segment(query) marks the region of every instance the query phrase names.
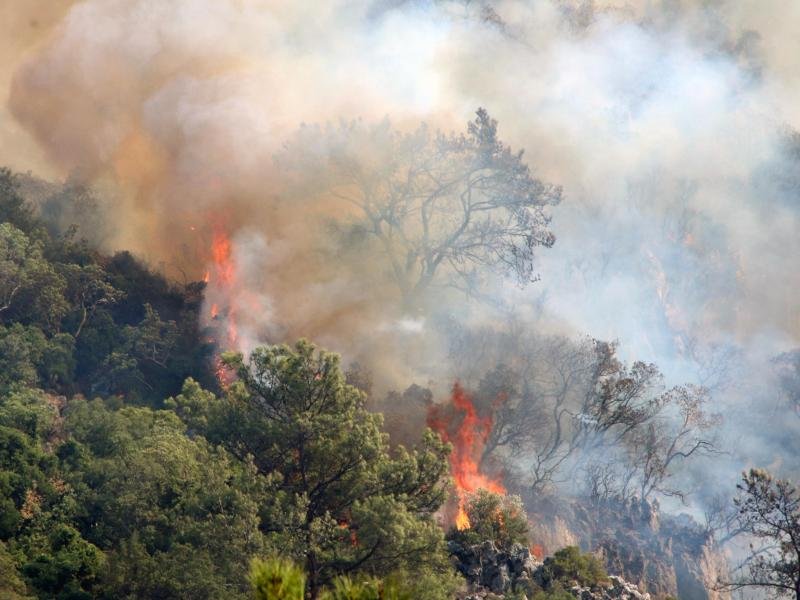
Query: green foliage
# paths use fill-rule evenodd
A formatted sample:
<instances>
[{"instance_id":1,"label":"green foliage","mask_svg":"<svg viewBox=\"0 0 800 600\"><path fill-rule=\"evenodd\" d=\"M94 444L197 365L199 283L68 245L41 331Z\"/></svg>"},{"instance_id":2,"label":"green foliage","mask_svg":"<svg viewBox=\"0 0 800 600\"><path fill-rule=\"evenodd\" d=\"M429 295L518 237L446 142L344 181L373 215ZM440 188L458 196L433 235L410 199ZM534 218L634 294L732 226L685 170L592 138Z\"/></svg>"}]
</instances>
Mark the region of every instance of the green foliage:
<instances>
[{"instance_id":1,"label":"green foliage","mask_svg":"<svg viewBox=\"0 0 800 600\"><path fill-rule=\"evenodd\" d=\"M457 590L463 587L463 581L455 572L443 573L422 570L414 573L403 571L393 571L383 577L363 576L356 579L346 576L338 576L320 594L321 600L414 600L421 598L428 600L452 600Z\"/></svg>"},{"instance_id":2,"label":"green foliage","mask_svg":"<svg viewBox=\"0 0 800 600\"><path fill-rule=\"evenodd\" d=\"M43 393L25 390L4 398L0 404L0 509L0 539L13 539L20 531L31 527L31 521L35 515L50 507L58 496L52 485L52 477L56 461L45 452L44 445L54 422L54 414Z\"/></svg>"},{"instance_id":3,"label":"green foliage","mask_svg":"<svg viewBox=\"0 0 800 600\"><path fill-rule=\"evenodd\" d=\"M59 524L49 534L46 541L23 567L22 572L34 588L52 598L75 600L92 598L91 590L96 585L100 571L106 558L99 549L82 538L79 532L68 525Z\"/></svg>"},{"instance_id":4,"label":"green foliage","mask_svg":"<svg viewBox=\"0 0 800 600\"><path fill-rule=\"evenodd\" d=\"M32 600L32 596L28 596L28 590L22 575L18 569L14 557L9 553L5 544L0 541L0 598L7 600Z\"/></svg>"},{"instance_id":5,"label":"green foliage","mask_svg":"<svg viewBox=\"0 0 800 600\"><path fill-rule=\"evenodd\" d=\"M151 552L134 536L120 544L119 548L109 553L109 562L98 597L104 600L136 600L144 598L157 598L191 600L243 599L247 597L244 588L244 575L239 579L221 577L214 556L202 548L189 544L173 544L168 550Z\"/></svg>"},{"instance_id":6,"label":"green foliage","mask_svg":"<svg viewBox=\"0 0 800 600\"><path fill-rule=\"evenodd\" d=\"M219 400L212 392L203 389L199 383L191 378L187 378L184 383L179 395L164 400L165 407L174 411L184 422L190 430L211 433L215 433L221 442L223 432L219 431L213 432L208 426L212 421L217 427L224 418L225 407L224 402Z\"/></svg>"},{"instance_id":7,"label":"green foliage","mask_svg":"<svg viewBox=\"0 0 800 600\"><path fill-rule=\"evenodd\" d=\"M363 577L356 579L346 576L336 577L319 595L320 600L412 600L423 597L427 600L448 600L453 597L454 586L443 587L425 576L421 581L412 581L406 573L395 572L382 579L375 577ZM272 558L268 560L255 559L252 563L249 578L256 600L302 600L305 596L306 577L304 571L287 559Z\"/></svg>"},{"instance_id":8,"label":"green foliage","mask_svg":"<svg viewBox=\"0 0 800 600\"><path fill-rule=\"evenodd\" d=\"M604 583L608 580L608 576L600 560L591 553L582 553L577 546L568 546L558 551L551 557L544 560L544 577L548 589L558 584L566 588L576 583L582 586L595 586Z\"/></svg>"},{"instance_id":9,"label":"green foliage","mask_svg":"<svg viewBox=\"0 0 800 600\"><path fill-rule=\"evenodd\" d=\"M39 383L38 368L47 341L42 331L36 328L28 328L18 323L8 327L0 327L0 391L8 391L14 386L35 386Z\"/></svg>"},{"instance_id":10,"label":"green foliage","mask_svg":"<svg viewBox=\"0 0 800 600\"><path fill-rule=\"evenodd\" d=\"M245 593L247 559L264 548L259 530L259 504L266 492L265 481L257 480L252 466L232 459L224 450L210 446L202 437L187 438L183 424L173 412L131 406L112 411L100 401L73 400L67 411L66 422L74 444L69 452L79 460L73 481L79 493L84 511L79 517L88 538L102 547L112 550L112 562L122 564L130 573L147 572L152 576L137 583L139 591L129 589L130 581L116 579L109 584L119 597L160 597L152 590L163 589L181 579L194 586L196 582L207 581L205 596L187 586L166 596L192 598L215 597L211 590L227 582L237 582L229 593ZM182 577L164 580L165 565L169 566Z\"/></svg>"},{"instance_id":11,"label":"green foliage","mask_svg":"<svg viewBox=\"0 0 800 600\"><path fill-rule=\"evenodd\" d=\"M454 569L445 571L422 568L418 568L411 572L404 570L396 570L391 572L383 578L388 590L394 590L398 597L415 599L422 598L426 600L451 600L456 596L456 592L464 587L464 580Z\"/></svg>"},{"instance_id":12,"label":"green foliage","mask_svg":"<svg viewBox=\"0 0 800 600\"><path fill-rule=\"evenodd\" d=\"M199 322L203 283L178 287L149 270L127 252L105 257L84 240L75 239L78 228L67 221L93 207L88 189L61 190L77 203L67 211L44 201L44 219L24 202L15 176L0 169L0 597L130 599L147 598L199 600L247 598L250 558L277 552L304 563L297 597L317 596L329 585L335 597L451 599L459 582L448 560L443 535L433 516L446 497L449 448L430 431L414 449L390 449L380 416L365 410L363 393L345 383L338 357L306 343L257 349L247 362L237 354L225 357L240 379L222 395L209 366L210 345L201 341ZM251 573L256 589L264 583L257 574L270 567L256 562Z\"/></svg>"},{"instance_id":13,"label":"green foliage","mask_svg":"<svg viewBox=\"0 0 800 600\"><path fill-rule=\"evenodd\" d=\"M538 590L532 595L532 600L574 600L574 596L559 584L554 584L552 587L546 590Z\"/></svg>"},{"instance_id":14,"label":"green foliage","mask_svg":"<svg viewBox=\"0 0 800 600\"><path fill-rule=\"evenodd\" d=\"M210 345L200 341L199 315L203 284L188 284L181 289L148 270L127 252L104 258L84 240L75 240L77 224L64 222L65 217L83 214L94 204L89 191L70 183L59 197L75 201L84 208L55 216L53 205L45 203L47 218L54 217L47 225L26 203L19 191L19 180L6 170L0 170L0 394L14 385L38 386L62 394L122 394L131 402L158 406L164 398L176 393L188 375L212 386L215 381L209 365Z\"/></svg>"},{"instance_id":15,"label":"green foliage","mask_svg":"<svg viewBox=\"0 0 800 600\"><path fill-rule=\"evenodd\" d=\"M112 286L108 281L109 277L103 268L96 264L83 265L79 264L66 264L61 266L61 271L67 283L66 294L74 313L74 337L78 338L86 325L101 307L113 304L120 300L124 294Z\"/></svg>"},{"instance_id":16,"label":"green foliage","mask_svg":"<svg viewBox=\"0 0 800 600\"><path fill-rule=\"evenodd\" d=\"M7 327L0 326L0 393L25 386L52 386L67 385L72 381L75 364L73 356L73 338L68 334L57 334L49 338L37 327L15 323Z\"/></svg>"},{"instance_id":17,"label":"green foliage","mask_svg":"<svg viewBox=\"0 0 800 600\"><path fill-rule=\"evenodd\" d=\"M359 581L355 581L348 577L338 577L332 584L321 596L321 600L411 600L415 598L409 593L401 590L399 585L393 582L384 582L376 578L370 578Z\"/></svg>"},{"instance_id":18,"label":"green foliage","mask_svg":"<svg viewBox=\"0 0 800 600\"><path fill-rule=\"evenodd\" d=\"M224 450L210 446L204 439L186 437L184 425L173 412L74 398L65 407L62 400L33 390L21 390L0 398L0 540L7 539L26 583L42 597L79 597L86 592L101 598L244 598L248 557L264 549L259 527L259 507L267 493L265 480L256 477L254 468L229 456Z\"/></svg>"},{"instance_id":19,"label":"green foliage","mask_svg":"<svg viewBox=\"0 0 800 600\"><path fill-rule=\"evenodd\" d=\"M306 578L304 572L290 561L275 558L268 560L254 559L251 565L249 578L256 600L302 600L305 595Z\"/></svg>"},{"instance_id":20,"label":"green foliage","mask_svg":"<svg viewBox=\"0 0 800 600\"><path fill-rule=\"evenodd\" d=\"M34 443L39 442L46 443L52 440L58 433L58 421L59 417L58 404L58 399L48 395L39 390L25 388L8 394L0 405L0 425L13 428L26 435Z\"/></svg>"},{"instance_id":21,"label":"green foliage","mask_svg":"<svg viewBox=\"0 0 800 600\"><path fill-rule=\"evenodd\" d=\"M545 559L540 580L541 586L531 582L525 589L517 590L518 593L525 593L526 597L536 600L569 600L574 598L569 589L576 584L583 587L596 588L605 586L608 582L608 577L599 559L590 553L582 553L578 547L570 546L561 549L552 556Z\"/></svg>"},{"instance_id":22,"label":"green foliage","mask_svg":"<svg viewBox=\"0 0 800 600\"><path fill-rule=\"evenodd\" d=\"M68 306L64 296L66 285L64 278L57 272L55 266L45 259L43 243L29 238L26 234L9 223L0 223L0 319L5 322L17 321L26 324L35 324L50 332L57 330L61 319L67 312Z\"/></svg>"},{"instance_id":23,"label":"green foliage","mask_svg":"<svg viewBox=\"0 0 800 600\"><path fill-rule=\"evenodd\" d=\"M311 344L302 340L293 347L279 346L257 348L246 363L241 355L226 355L225 362L238 373L239 381L232 386L226 402L215 401L191 383L170 403L213 442L221 443L242 460L252 460L260 475L278 480L278 491L271 506L265 506L261 517L275 547L304 562L311 590L316 590L339 574L355 570L372 575L398 569L431 569L438 572L450 571L442 533L432 516L445 498L448 449L436 435L428 434L414 451L399 450L395 458L390 456L386 434L381 432L381 417L365 410L363 393L346 384L336 355L318 350Z\"/></svg>"},{"instance_id":24,"label":"green foliage","mask_svg":"<svg viewBox=\"0 0 800 600\"><path fill-rule=\"evenodd\" d=\"M476 493L468 495L465 504L465 510L470 522L470 528L460 531L454 528L448 533L448 537L469 544L475 544L491 539L500 549L505 549L516 543L527 545L527 536L528 530L527 517L521 500L518 496L497 494L480 488Z\"/></svg>"},{"instance_id":25,"label":"green foliage","mask_svg":"<svg viewBox=\"0 0 800 600\"><path fill-rule=\"evenodd\" d=\"M19 191L19 185L17 177L7 168L0 168L0 223L8 223L29 234L34 228L36 223L32 210Z\"/></svg>"}]
</instances>

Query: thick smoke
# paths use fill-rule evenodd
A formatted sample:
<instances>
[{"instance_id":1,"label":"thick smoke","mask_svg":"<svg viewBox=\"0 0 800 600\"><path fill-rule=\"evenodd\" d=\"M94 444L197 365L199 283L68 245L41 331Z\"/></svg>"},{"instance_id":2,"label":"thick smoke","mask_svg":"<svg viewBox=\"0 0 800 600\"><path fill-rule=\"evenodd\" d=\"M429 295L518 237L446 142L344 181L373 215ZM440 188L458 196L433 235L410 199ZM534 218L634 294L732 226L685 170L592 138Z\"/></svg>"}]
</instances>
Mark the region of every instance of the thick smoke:
<instances>
[{"instance_id":1,"label":"thick smoke","mask_svg":"<svg viewBox=\"0 0 800 600\"><path fill-rule=\"evenodd\" d=\"M395 127L408 130L423 121L443 130L462 130L477 106L485 106L500 123L500 138L525 151L526 160L539 178L563 186L565 200L553 212L556 247L539 252L540 282L521 288L510 281L496 280L491 296L538 331L618 339L623 357L658 362L670 382L697 381L715 388L717 410L726 414L726 432L740 439L740 451L718 479L729 490L745 455L763 463L777 460L781 450L751 428L754 406L779 404L769 369L770 358L797 345L800 328L795 290L800 286L796 154L791 131L800 125L800 38L794 30L800 10L777 0L589 2L282 2L263 0L86 0L70 5L16 64L2 56L15 124L0 129L5 147L16 143L21 125L44 151L49 169L114 189L116 233L109 246L132 248L175 277L181 271L201 279L211 260L209 248L215 227L231 235L244 345L308 336L372 368L380 390L416 382L446 392L459 366L446 356L447 341L426 315L405 315L380 265L365 256L346 260L331 247L330 224L342 208L323 196L304 198L273 158L301 124L389 118ZM450 294L431 298L452 319L469 323L501 321L503 311ZM13 16L26 15L26 2L3 8ZM33 153L27 164L36 167L41 159Z\"/></svg>"}]
</instances>

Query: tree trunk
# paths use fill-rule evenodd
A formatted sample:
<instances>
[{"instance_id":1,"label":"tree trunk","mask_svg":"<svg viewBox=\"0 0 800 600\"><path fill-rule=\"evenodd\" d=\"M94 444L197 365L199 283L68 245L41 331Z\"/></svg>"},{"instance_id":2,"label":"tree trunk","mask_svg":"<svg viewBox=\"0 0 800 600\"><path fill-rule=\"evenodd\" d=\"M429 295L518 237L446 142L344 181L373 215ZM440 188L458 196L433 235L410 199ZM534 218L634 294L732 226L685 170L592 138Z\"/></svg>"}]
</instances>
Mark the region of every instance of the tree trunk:
<instances>
[{"instance_id":1,"label":"tree trunk","mask_svg":"<svg viewBox=\"0 0 800 600\"><path fill-rule=\"evenodd\" d=\"M318 568L315 552L309 551L307 555L306 564L306 568L308 580L306 595L308 599L313 600L317 599L320 591L319 587Z\"/></svg>"},{"instance_id":2,"label":"tree trunk","mask_svg":"<svg viewBox=\"0 0 800 600\"><path fill-rule=\"evenodd\" d=\"M88 316L87 310L84 305L82 314L82 318L74 336L74 339L77 340L80 335L83 328L87 320Z\"/></svg>"}]
</instances>

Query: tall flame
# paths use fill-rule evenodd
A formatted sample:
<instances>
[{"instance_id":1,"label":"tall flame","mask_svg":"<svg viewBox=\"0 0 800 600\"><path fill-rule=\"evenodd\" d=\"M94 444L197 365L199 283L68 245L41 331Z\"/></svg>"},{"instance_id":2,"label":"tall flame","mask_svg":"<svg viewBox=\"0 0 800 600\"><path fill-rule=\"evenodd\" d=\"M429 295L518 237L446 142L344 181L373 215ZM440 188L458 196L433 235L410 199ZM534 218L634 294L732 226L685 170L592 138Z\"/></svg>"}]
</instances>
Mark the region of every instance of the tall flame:
<instances>
[{"instance_id":1,"label":"tall flame","mask_svg":"<svg viewBox=\"0 0 800 600\"><path fill-rule=\"evenodd\" d=\"M211 282L222 296L226 325L223 339L217 341L227 349L237 349L238 333L236 322L236 303L233 295L235 284L235 266L231 252L231 243L226 231L218 226L213 229L212 247L213 273ZM215 303L211 308L211 319L219 318L220 310L219 305Z\"/></svg>"},{"instance_id":2,"label":"tall flame","mask_svg":"<svg viewBox=\"0 0 800 600\"><path fill-rule=\"evenodd\" d=\"M237 324L237 284L236 277L237 271L232 249L232 244L227 231L223 224L217 220L212 224L212 236L210 250L210 263L202 278L207 286L207 299L208 303L204 317L205 323L212 332L214 343L222 350L239 350L239 336ZM229 384L231 376L222 365L218 356L215 363L217 377L223 385Z\"/></svg>"},{"instance_id":3,"label":"tall flame","mask_svg":"<svg viewBox=\"0 0 800 600\"><path fill-rule=\"evenodd\" d=\"M433 406L428 415L428 425L440 434L444 440L454 445L450 460L451 472L455 483L458 500L458 511L455 518L455 525L460 531L471 527L465 508L467 494L482 489L503 495L506 491L501 481L482 472L480 466L481 456L493 424L491 416L481 417L471 399L457 381L453 387L448 411L439 406Z\"/></svg>"}]
</instances>

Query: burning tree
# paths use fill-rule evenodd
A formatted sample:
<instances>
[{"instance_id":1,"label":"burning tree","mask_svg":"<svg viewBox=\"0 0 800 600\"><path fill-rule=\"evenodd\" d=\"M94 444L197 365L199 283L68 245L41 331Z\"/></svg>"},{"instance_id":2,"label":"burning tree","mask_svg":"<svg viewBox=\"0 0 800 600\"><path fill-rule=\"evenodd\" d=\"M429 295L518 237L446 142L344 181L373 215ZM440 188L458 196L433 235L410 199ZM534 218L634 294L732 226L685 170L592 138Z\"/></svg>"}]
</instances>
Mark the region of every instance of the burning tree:
<instances>
[{"instance_id":1,"label":"burning tree","mask_svg":"<svg viewBox=\"0 0 800 600\"><path fill-rule=\"evenodd\" d=\"M615 345L590 338L577 342L558 336L542 337L516 325L505 331L480 330L463 332L454 347L455 353L466 349L468 369L476 372L483 363L499 362L478 382L474 402L477 411L489 425L482 438L480 464L504 463L508 474L537 495L561 480L575 477L580 470L588 471L591 487L624 496L639 492L644 498L656 493L681 496L679 489L665 485L679 463L714 451L714 431L721 417L706 410L708 391L698 386L677 386L664 390L662 374L656 365L639 361L627 365L617 357ZM468 356L476 347L480 356ZM597 457L607 462L599 465Z\"/></svg>"},{"instance_id":2,"label":"burning tree","mask_svg":"<svg viewBox=\"0 0 800 600\"><path fill-rule=\"evenodd\" d=\"M523 151L514 152L497 137L497 122L483 109L478 109L476 119L469 123L466 134L432 132L423 124L411 133L395 131L387 120L371 127L355 121L336 128L305 127L298 132L278 161L302 174L303 182L312 181L328 195L343 203L343 212L351 217L344 229L351 241L375 242L380 253L386 258L394 281L400 291L406 307L416 306L422 294L434 283L477 293L482 269L503 270L523 282L534 279L534 251L537 246L551 247L555 238L548 228L547 207L559 203L562 189L536 179L523 159Z\"/></svg>"},{"instance_id":3,"label":"burning tree","mask_svg":"<svg viewBox=\"0 0 800 600\"><path fill-rule=\"evenodd\" d=\"M221 223L215 222L213 227L211 249L211 268L204 274L204 280L208 287L207 295L210 299L206 320L214 332L215 342L222 348L228 350L239 350L239 336L236 319L239 308L239 298L242 294L236 280L236 267L232 253L232 244L225 227ZM220 365L217 365L218 377L222 380L226 379Z\"/></svg>"},{"instance_id":4,"label":"burning tree","mask_svg":"<svg viewBox=\"0 0 800 600\"><path fill-rule=\"evenodd\" d=\"M527 545L528 523L526 514L519 496L494 493L482 488L465 496L464 509L470 525L468 529L456 527L455 531L451 531L448 537L452 539L460 539L469 543L480 543L487 540L493 541L498 548L507 549L514 544Z\"/></svg>"}]
</instances>

